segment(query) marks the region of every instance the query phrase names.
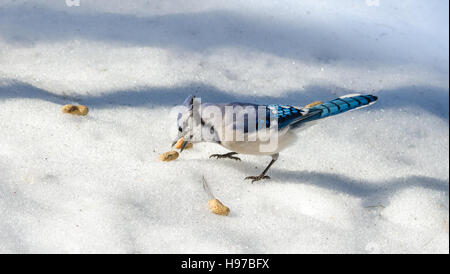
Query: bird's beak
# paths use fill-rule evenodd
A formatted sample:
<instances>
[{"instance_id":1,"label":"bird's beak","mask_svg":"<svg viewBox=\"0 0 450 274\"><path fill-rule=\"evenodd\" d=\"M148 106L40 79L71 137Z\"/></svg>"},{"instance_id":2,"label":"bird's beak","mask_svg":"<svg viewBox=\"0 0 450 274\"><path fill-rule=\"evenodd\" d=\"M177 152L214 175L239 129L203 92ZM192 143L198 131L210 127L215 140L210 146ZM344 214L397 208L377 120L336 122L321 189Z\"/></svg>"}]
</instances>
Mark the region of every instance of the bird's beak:
<instances>
[{"instance_id":1,"label":"bird's beak","mask_svg":"<svg viewBox=\"0 0 450 274\"><path fill-rule=\"evenodd\" d=\"M179 140L175 140L175 142L174 140L172 144L171 147L175 146L178 141Z\"/></svg>"},{"instance_id":2,"label":"bird's beak","mask_svg":"<svg viewBox=\"0 0 450 274\"><path fill-rule=\"evenodd\" d=\"M180 153L183 151L188 143L189 142L187 142L183 140L183 142L181 146Z\"/></svg>"},{"instance_id":3,"label":"bird's beak","mask_svg":"<svg viewBox=\"0 0 450 274\"><path fill-rule=\"evenodd\" d=\"M183 137L180 138L176 140L172 143L172 147L173 147L178 144L181 140L182 141L181 146L177 146L176 148L180 148L180 153L184 150L188 143L189 142L185 141Z\"/></svg>"}]
</instances>

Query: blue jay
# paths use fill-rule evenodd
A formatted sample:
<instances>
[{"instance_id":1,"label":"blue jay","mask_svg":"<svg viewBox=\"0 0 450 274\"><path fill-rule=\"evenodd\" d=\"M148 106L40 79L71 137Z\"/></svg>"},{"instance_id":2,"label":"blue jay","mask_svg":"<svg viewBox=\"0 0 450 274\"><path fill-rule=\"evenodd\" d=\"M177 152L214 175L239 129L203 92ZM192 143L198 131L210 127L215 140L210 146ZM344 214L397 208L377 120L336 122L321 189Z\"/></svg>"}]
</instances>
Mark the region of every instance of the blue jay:
<instances>
[{"instance_id":1,"label":"blue jay","mask_svg":"<svg viewBox=\"0 0 450 274\"><path fill-rule=\"evenodd\" d=\"M225 154L213 154L209 158L228 158L240 161L241 159L234 155L238 154L269 155L273 158L260 175L245 177L253 182L265 179L271 179L266 174L279 157L279 152L295 142L297 131L315 123L315 121L348 111L368 106L376 102L377 97L372 95L350 94L325 103L319 102L311 106L299 107L288 105L260 105L238 102L219 104L199 103L197 99L191 95L183 102L183 110L178 113L177 123L178 129L178 135L172 146L182 137L181 153L188 143L209 142L214 142L231 151ZM269 144L273 136L277 144L270 149L261 146ZM202 138L195 138L194 127L195 123ZM226 115L227 109L236 110L234 115ZM264 138L254 137L261 132L265 132ZM268 131L260 130L264 125L266 129L276 129ZM236 119L240 114L244 119ZM243 138L235 138L240 134ZM203 138L206 134L210 138Z\"/></svg>"}]
</instances>

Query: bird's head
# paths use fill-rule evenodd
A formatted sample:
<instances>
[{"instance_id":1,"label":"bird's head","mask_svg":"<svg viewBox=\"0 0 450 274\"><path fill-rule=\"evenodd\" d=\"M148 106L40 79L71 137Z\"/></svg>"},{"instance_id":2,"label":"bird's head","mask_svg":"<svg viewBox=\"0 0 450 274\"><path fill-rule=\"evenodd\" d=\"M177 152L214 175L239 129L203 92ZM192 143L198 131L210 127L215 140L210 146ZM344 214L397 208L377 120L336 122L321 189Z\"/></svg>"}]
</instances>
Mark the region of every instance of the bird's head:
<instances>
[{"instance_id":1,"label":"bird's head","mask_svg":"<svg viewBox=\"0 0 450 274\"><path fill-rule=\"evenodd\" d=\"M182 107L178 113L177 120L177 138L173 141L172 146L173 146L183 137L183 142L181 146L180 152L182 152L188 143L194 143L193 138L194 134L193 130L194 126L194 102L195 96L191 95L186 98L186 99L183 103Z\"/></svg>"}]
</instances>

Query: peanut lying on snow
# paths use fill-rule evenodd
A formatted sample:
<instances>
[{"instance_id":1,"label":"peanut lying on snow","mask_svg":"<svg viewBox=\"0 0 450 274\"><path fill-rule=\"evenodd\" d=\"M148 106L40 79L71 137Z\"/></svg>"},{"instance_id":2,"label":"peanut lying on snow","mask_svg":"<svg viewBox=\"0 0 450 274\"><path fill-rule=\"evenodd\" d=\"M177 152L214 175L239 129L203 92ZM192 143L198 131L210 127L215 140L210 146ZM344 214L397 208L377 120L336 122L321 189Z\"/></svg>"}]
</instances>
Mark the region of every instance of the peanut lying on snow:
<instances>
[{"instance_id":1,"label":"peanut lying on snow","mask_svg":"<svg viewBox=\"0 0 450 274\"><path fill-rule=\"evenodd\" d=\"M309 108L313 107L317 105L323 104L323 102L321 101L317 101L313 102L305 106L305 108Z\"/></svg>"},{"instance_id":2,"label":"peanut lying on snow","mask_svg":"<svg viewBox=\"0 0 450 274\"><path fill-rule=\"evenodd\" d=\"M177 149L181 149L182 145L184 141L184 138L183 137L179 139L175 145L176 150ZM184 149L189 149L193 148L193 144L192 143L188 143L185 147Z\"/></svg>"},{"instance_id":3,"label":"peanut lying on snow","mask_svg":"<svg viewBox=\"0 0 450 274\"><path fill-rule=\"evenodd\" d=\"M210 189L204 177L202 177L203 185L203 187L205 191L208 195L210 199L209 198L208 204L212 212L219 215L226 216L230 213L230 209L224 205L217 199L215 198Z\"/></svg>"},{"instance_id":4,"label":"peanut lying on snow","mask_svg":"<svg viewBox=\"0 0 450 274\"><path fill-rule=\"evenodd\" d=\"M170 151L159 155L159 161L172 161L177 159L179 155L180 154L176 151Z\"/></svg>"},{"instance_id":5,"label":"peanut lying on snow","mask_svg":"<svg viewBox=\"0 0 450 274\"><path fill-rule=\"evenodd\" d=\"M74 115L84 116L88 114L89 110L86 106L80 105L79 106L71 105L70 104L62 107L62 112Z\"/></svg>"},{"instance_id":6,"label":"peanut lying on snow","mask_svg":"<svg viewBox=\"0 0 450 274\"><path fill-rule=\"evenodd\" d=\"M209 206L211 211L216 214L224 216L226 216L230 213L230 209L226 206L224 205L218 200L214 198L208 201Z\"/></svg>"}]
</instances>

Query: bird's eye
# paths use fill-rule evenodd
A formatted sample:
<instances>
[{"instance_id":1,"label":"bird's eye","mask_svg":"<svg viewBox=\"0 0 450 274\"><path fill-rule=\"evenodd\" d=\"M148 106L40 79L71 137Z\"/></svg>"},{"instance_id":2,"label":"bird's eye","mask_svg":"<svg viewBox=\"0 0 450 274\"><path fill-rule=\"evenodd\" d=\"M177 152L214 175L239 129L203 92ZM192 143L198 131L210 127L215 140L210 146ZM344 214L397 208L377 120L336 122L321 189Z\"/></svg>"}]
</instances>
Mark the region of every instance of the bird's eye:
<instances>
[{"instance_id":1,"label":"bird's eye","mask_svg":"<svg viewBox=\"0 0 450 274\"><path fill-rule=\"evenodd\" d=\"M178 129L179 132L182 132L182 128L180 126Z\"/></svg>"}]
</instances>

